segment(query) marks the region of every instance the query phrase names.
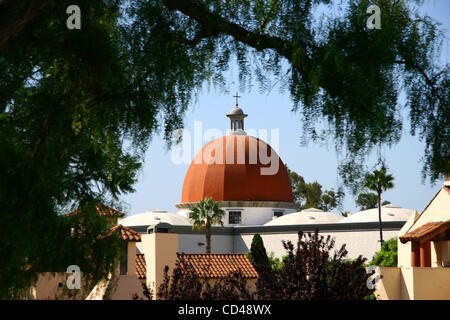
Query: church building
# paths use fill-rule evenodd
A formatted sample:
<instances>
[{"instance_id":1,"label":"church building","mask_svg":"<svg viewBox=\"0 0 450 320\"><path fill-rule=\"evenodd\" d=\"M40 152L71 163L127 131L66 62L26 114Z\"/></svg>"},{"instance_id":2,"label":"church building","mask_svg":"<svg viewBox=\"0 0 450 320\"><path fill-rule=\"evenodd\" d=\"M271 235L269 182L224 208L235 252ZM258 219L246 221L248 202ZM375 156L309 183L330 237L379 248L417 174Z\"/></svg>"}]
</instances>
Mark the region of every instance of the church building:
<instances>
[{"instance_id":1,"label":"church building","mask_svg":"<svg viewBox=\"0 0 450 320\"><path fill-rule=\"evenodd\" d=\"M335 239L337 250L345 243L348 253L348 258L355 258L360 255L365 256L369 262L375 253L380 250L379 236L378 209L370 209L345 217L341 215L312 208L297 212L293 199L291 182L284 163L275 150L263 140L249 135L245 131L245 119L247 115L237 104L227 115L230 122L230 130L227 135L210 141L195 156L186 173L181 192L181 202L174 206L179 210L173 214L162 210L153 210L123 218L118 222L142 234L142 242L136 244L138 254L154 267L147 269L147 282L154 281L161 276L155 271L176 258L176 253L200 254L205 252L205 231L193 230L188 211L199 201L209 197L220 202L221 208L225 211L224 226L212 226L211 253L222 254L243 254L249 251L254 234L259 233L263 239L268 254L273 253L275 257L281 258L285 253L281 240L290 240L296 244L298 231L311 232L317 230L325 236L330 235ZM396 236L404 224L415 211L390 204L382 207L383 237L389 239ZM159 257L157 252L172 252L171 258Z\"/></svg>"},{"instance_id":2,"label":"church building","mask_svg":"<svg viewBox=\"0 0 450 320\"><path fill-rule=\"evenodd\" d=\"M119 212L112 209L98 208L100 214L110 217L113 225L111 232L119 232L124 240L125 258L121 261L116 280L110 279L96 286L86 299L103 299L112 282L117 282L117 290L112 294L111 299L128 299L135 293L142 298L141 282L154 291L163 280L163 267L173 268L180 253L192 260L194 269L209 265L203 277L214 280L217 276L216 263L227 270L231 270L238 265L245 267L249 283L255 283L256 276L248 259L245 255L250 249L253 237L257 232L262 237L267 253L279 258L286 254L282 241L297 242L299 230L305 233L318 231L321 235L330 236L335 240L335 251L345 244L349 259L364 256L369 262L375 253L380 250L378 208L365 210L346 217L314 208L297 211L294 203L291 182L285 165L275 150L263 140L249 135L245 131L244 121L247 116L237 104L227 116L230 122L230 130L227 135L210 141L195 156L186 173L183 186L180 186L181 200L174 206L179 210L174 213L156 209L125 217ZM205 261L205 230L195 230L189 217L190 209L207 196L218 202L225 212L223 226L215 225L211 228L211 253ZM417 221L418 212L391 204L381 207L382 216L383 236L386 240L395 237L409 226L405 226L406 221ZM65 281L64 277L43 274L35 288L34 298L41 299L48 296ZM448 262L448 241L439 244L439 257ZM402 262L409 251L417 255L413 249L399 243ZM448 220L439 230L439 241L444 236L448 238ZM398 287L385 289L389 295L400 296ZM448 210L444 209L439 218L440 222L449 218ZM447 187L442 197L448 195ZM383 270L387 277L389 271Z\"/></svg>"}]
</instances>

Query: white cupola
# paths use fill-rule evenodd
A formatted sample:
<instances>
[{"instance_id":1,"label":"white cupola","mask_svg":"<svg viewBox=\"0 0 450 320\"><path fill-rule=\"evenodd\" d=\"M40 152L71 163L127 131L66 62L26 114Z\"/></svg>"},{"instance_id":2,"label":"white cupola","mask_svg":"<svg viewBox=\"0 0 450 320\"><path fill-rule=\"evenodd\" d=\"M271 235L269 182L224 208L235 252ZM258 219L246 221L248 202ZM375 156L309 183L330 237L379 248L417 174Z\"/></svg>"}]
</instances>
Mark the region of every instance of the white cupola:
<instances>
[{"instance_id":1,"label":"white cupola","mask_svg":"<svg viewBox=\"0 0 450 320\"><path fill-rule=\"evenodd\" d=\"M236 105L230 112L227 116L230 120L230 130L229 134L234 135L246 135L246 133L244 130L244 118L248 116L244 113L242 109L238 107L238 98L240 98L236 92L235 99L236 97Z\"/></svg>"}]
</instances>

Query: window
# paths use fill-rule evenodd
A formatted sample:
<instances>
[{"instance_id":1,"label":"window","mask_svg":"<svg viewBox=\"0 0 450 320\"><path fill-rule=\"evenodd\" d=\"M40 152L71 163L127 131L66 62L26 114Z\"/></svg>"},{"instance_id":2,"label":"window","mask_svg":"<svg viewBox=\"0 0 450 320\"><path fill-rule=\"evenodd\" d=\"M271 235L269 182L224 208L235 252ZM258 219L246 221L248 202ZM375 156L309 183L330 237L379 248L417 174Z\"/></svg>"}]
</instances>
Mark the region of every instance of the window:
<instances>
[{"instance_id":1,"label":"window","mask_svg":"<svg viewBox=\"0 0 450 320\"><path fill-rule=\"evenodd\" d=\"M275 211L274 213L274 217L278 217L276 218L283 216L283 212L281 211Z\"/></svg>"},{"instance_id":2,"label":"window","mask_svg":"<svg viewBox=\"0 0 450 320\"><path fill-rule=\"evenodd\" d=\"M241 212L239 211L230 211L229 214L229 224L240 224L241 222Z\"/></svg>"}]
</instances>

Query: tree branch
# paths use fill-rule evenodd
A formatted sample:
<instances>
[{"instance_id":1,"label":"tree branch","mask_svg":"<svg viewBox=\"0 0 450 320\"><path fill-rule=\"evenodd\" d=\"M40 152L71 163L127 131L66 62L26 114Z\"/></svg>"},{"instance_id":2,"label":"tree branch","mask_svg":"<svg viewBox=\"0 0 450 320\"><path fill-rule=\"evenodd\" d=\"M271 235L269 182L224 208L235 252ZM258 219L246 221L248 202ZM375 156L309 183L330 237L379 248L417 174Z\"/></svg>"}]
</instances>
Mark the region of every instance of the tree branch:
<instances>
[{"instance_id":1,"label":"tree branch","mask_svg":"<svg viewBox=\"0 0 450 320\"><path fill-rule=\"evenodd\" d=\"M438 87L437 89L436 86L436 81L434 78L430 78L423 68L416 64L403 60L396 60L395 63L405 65L403 66L411 68L415 70L420 74L421 74L424 79L426 84L431 88L431 92L437 97L440 102L439 106L438 107L442 109L445 100L439 93Z\"/></svg>"},{"instance_id":2,"label":"tree branch","mask_svg":"<svg viewBox=\"0 0 450 320\"><path fill-rule=\"evenodd\" d=\"M266 49L274 49L288 60L297 68L299 72L303 74L308 65L312 62L305 52L308 45L304 43L293 43L287 40L277 37L248 30L237 24L228 21L217 14L212 12L206 7L195 0L163 0L163 2L170 11L177 10L198 22L207 34L227 34L234 37L235 39L252 47L259 51Z\"/></svg>"},{"instance_id":3,"label":"tree branch","mask_svg":"<svg viewBox=\"0 0 450 320\"><path fill-rule=\"evenodd\" d=\"M53 0L29 0L27 6L23 6L24 2L15 0L0 0L0 50L6 46L7 42L13 38L32 20Z\"/></svg>"}]
</instances>

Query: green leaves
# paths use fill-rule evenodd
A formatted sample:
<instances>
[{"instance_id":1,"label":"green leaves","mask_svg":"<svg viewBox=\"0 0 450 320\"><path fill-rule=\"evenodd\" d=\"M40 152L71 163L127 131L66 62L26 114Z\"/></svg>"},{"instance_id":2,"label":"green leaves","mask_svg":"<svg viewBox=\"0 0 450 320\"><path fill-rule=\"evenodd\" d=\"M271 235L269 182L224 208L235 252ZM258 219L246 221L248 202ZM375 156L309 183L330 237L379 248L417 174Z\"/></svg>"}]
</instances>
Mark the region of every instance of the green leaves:
<instances>
[{"instance_id":1,"label":"green leaves","mask_svg":"<svg viewBox=\"0 0 450 320\"><path fill-rule=\"evenodd\" d=\"M226 212L220 208L220 202L215 202L209 197L205 197L205 199L198 202L195 206L190 209L189 215L189 219L193 221L193 228L202 229L207 225L212 226L210 225L218 224L223 226L223 218Z\"/></svg>"},{"instance_id":2,"label":"green leaves","mask_svg":"<svg viewBox=\"0 0 450 320\"><path fill-rule=\"evenodd\" d=\"M357 200L356 198L355 204L360 207L360 210L365 210L375 208L377 207L378 195L374 193L364 192L359 194Z\"/></svg>"},{"instance_id":3,"label":"green leaves","mask_svg":"<svg viewBox=\"0 0 450 320\"><path fill-rule=\"evenodd\" d=\"M418 1L401 1L381 0L376 2L381 11L382 30L370 30L365 26L368 17L366 10L373 2L366 0L337 2L327 1L252 1L228 2L225 7L221 1L198 2L189 0L175 1L163 1L171 13L169 25L181 35L189 24L193 33L213 42L207 57L220 56L223 49L230 51L238 58L240 86L251 85L252 74L256 74L261 90L267 90L268 77L274 77L289 90L294 104L293 109L301 113L305 139L316 141L325 134L335 141L336 150L345 154L341 166L360 161L355 165L361 165L376 145L390 147L400 140L404 122L400 116L400 110L406 106L411 110L410 119L412 134L419 132L419 137L426 142L424 172L432 180L449 170L448 161L450 157L448 143L449 114L448 87L449 78L448 67L438 63L439 42L444 37L438 30L437 24L427 17L420 17L412 5ZM317 136L315 125L325 119L328 125L323 134ZM399 99L403 87L407 91L406 103ZM343 180L348 180L347 172L341 171ZM322 10L321 23L317 21ZM192 39L192 35L185 34L187 39ZM290 70L286 76L282 69ZM199 49L200 41L194 44ZM261 72L261 63L265 72ZM187 41L181 38L180 43Z\"/></svg>"},{"instance_id":4,"label":"green leaves","mask_svg":"<svg viewBox=\"0 0 450 320\"><path fill-rule=\"evenodd\" d=\"M373 173L366 174L365 179L365 187L371 190L378 192L379 194L383 191L385 191L394 187L394 186L393 182L394 178L392 174L386 174L386 170L383 166L380 170L374 170Z\"/></svg>"},{"instance_id":5,"label":"green leaves","mask_svg":"<svg viewBox=\"0 0 450 320\"><path fill-rule=\"evenodd\" d=\"M205 228L206 246L206 253L211 253L211 225L218 224L223 227L223 219L225 215L225 211L220 208L220 202L213 201L211 197L205 197L205 199L200 201L193 206L190 210L189 214L189 218L193 223L193 229L201 230Z\"/></svg>"},{"instance_id":6,"label":"green leaves","mask_svg":"<svg viewBox=\"0 0 450 320\"><path fill-rule=\"evenodd\" d=\"M305 183L304 178L295 172L288 169L288 174L290 178L293 191L294 202L296 203L298 209L301 210L309 208L317 208L325 211L329 211L337 207L341 206L344 195L343 191L339 188L336 192L333 190L322 190L322 186L317 181L310 183Z\"/></svg>"},{"instance_id":7,"label":"green leaves","mask_svg":"<svg viewBox=\"0 0 450 320\"><path fill-rule=\"evenodd\" d=\"M119 41L120 32L116 19L120 14L117 6L110 1L102 2L81 1L83 28L78 31L69 31L65 25L65 11L68 1L61 1L48 7L2 49L0 61L0 102L2 113L0 124L0 173L0 202L1 208L0 223L6 228L1 237L0 251L8 257L0 262L0 268L5 271L0 276L0 297L12 298L33 282L39 272L64 271L68 265L78 264L85 275L95 280L105 277L113 270L118 251L113 241L94 240L103 231L92 214L85 222L85 232L74 238L70 237L71 224L61 214L68 209L91 201L106 203L110 200L117 200L121 194L132 191L140 165L139 157L145 149L141 148L154 128L150 121L135 135L136 124L141 117L131 106L130 97L123 94L131 92L125 80L130 78L124 68L128 58L122 55L122 45ZM132 143L131 153L123 148L124 139L139 135Z\"/></svg>"},{"instance_id":8,"label":"green leaves","mask_svg":"<svg viewBox=\"0 0 450 320\"><path fill-rule=\"evenodd\" d=\"M397 241L396 237L383 242L380 251L376 252L372 260L368 265L376 265L380 267L397 267L398 256Z\"/></svg>"},{"instance_id":9,"label":"green leaves","mask_svg":"<svg viewBox=\"0 0 450 320\"><path fill-rule=\"evenodd\" d=\"M269 266L269 261L265 247L261 236L257 233L255 233L252 240L249 257L250 260L258 272L259 268L263 268Z\"/></svg>"}]
</instances>

